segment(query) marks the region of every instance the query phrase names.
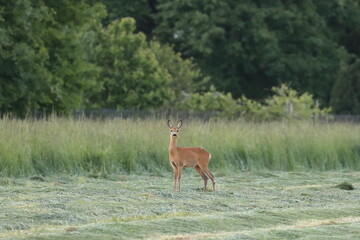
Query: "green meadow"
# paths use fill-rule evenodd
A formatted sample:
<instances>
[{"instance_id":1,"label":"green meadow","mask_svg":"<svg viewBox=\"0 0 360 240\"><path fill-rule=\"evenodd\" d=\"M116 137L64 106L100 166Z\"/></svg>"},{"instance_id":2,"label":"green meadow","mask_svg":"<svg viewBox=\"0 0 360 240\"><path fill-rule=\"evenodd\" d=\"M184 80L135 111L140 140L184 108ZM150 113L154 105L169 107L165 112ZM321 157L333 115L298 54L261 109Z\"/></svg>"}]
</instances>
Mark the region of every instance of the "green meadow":
<instances>
[{"instance_id":1,"label":"green meadow","mask_svg":"<svg viewBox=\"0 0 360 240\"><path fill-rule=\"evenodd\" d=\"M360 126L348 124L314 124L307 122L293 122L250 123L241 121L212 120L205 122L199 120L185 121L178 138L178 146L203 146L213 155L208 166L215 176L217 191L202 192L203 181L193 169L185 169L182 178L182 191L174 194L172 170L168 160L169 131L166 125L166 119L119 119L109 120L69 119L52 117L46 120L18 120L7 118L0 119L0 239L330 239L360 239Z\"/></svg>"},{"instance_id":2,"label":"green meadow","mask_svg":"<svg viewBox=\"0 0 360 240\"><path fill-rule=\"evenodd\" d=\"M4 119L0 120L0 175L7 177L23 177L35 175L46 176L56 174L88 174L105 176L109 174L122 173L134 174L151 173L161 175L171 170L168 160L168 153L169 133L166 123L166 118L161 120L153 118L143 120L125 119L106 120L102 121L65 119L53 117L47 120L22 120ZM318 124L314 125L310 122L288 122L250 123L239 121L212 120L208 122L194 120L185 121L180 133L178 141L178 146L200 146L205 148L213 155L209 166L212 171L216 171L220 174L226 174L236 171L274 170L279 171L300 171L313 170L317 171L342 170L360 170L360 126L347 124Z\"/></svg>"}]
</instances>

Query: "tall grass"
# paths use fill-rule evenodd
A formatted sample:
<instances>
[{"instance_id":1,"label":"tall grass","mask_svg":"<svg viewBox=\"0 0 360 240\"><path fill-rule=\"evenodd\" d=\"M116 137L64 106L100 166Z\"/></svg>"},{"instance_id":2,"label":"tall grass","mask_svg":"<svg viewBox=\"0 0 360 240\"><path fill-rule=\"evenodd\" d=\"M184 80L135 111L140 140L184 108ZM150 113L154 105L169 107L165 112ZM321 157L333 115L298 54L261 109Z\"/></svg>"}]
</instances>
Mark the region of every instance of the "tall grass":
<instances>
[{"instance_id":1,"label":"tall grass","mask_svg":"<svg viewBox=\"0 0 360 240\"><path fill-rule=\"evenodd\" d=\"M169 132L166 125L166 120L149 119L145 120L121 119L101 121L64 119L55 117L47 120L17 120L4 118L0 120L0 176L28 176L34 174L47 175L57 173L84 174L102 174L123 172L132 173L140 173L145 171L159 174L171 170L168 160L168 152ZM343 124L321 124L314 126L310 123L300 122L249 123L238 121L211 121L205 123L197 120L185 121L178 139L178 146L203 146L213 155L209 167L213 171L256 170L268 169L273 170L338 170L343 169L360 170L360 126Z\"/></svg>"}]
</instances>

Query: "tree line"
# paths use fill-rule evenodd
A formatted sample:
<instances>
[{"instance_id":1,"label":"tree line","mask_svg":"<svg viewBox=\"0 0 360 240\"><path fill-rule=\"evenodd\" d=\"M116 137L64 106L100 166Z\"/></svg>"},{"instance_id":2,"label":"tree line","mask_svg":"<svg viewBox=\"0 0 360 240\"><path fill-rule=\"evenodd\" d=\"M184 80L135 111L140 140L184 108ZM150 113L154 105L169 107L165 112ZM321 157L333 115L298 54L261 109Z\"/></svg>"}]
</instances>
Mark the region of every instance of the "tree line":
<instances>
[{"instance_id":1,"label":"tree line","mask_svg":"<svg viewBox=\"0 0 360 240\"><path fill-rule=\"evenodd\" d=\"M154 109L166 107L205 110L217 110L234 115L249 113L253 115L263 109L268 109L275 105L281 110L291 94L293 100L309 107L306 111L320 111L320 105L328 112L330 107L334 113L360 114L360 0L295 1L283 0L244 1L226 0L139 0L135 1L87 0L72 1L68 0L53 1L49 0L0 0L0 111L18 116L25 116L34 111L52 112L69 115L74 109L95 108L128 109ZM281 101L274 101L281 95ZM301 103L303 97L306 104Z\"/></svg>"}]
</instances>

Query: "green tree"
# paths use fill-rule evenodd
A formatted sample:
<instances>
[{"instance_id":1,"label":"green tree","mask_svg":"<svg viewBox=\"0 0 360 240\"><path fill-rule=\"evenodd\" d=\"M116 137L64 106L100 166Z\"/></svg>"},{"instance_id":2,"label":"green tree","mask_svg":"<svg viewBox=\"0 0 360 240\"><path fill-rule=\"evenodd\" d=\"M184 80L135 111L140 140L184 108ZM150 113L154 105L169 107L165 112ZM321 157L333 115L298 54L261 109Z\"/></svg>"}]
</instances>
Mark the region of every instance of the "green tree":
<instances>
[{"instance_id":1,"label":"green tree","mask_svg":"<svg viewBox=\"0 0 360 240\"><path fill-rule=\"evenodd\" d=\"M357 59L354 63L346 67L344 71L341 74L333 88L332 93L331 101L330 103L334 111L334 112L344 114L360 114L360 59Z\"/></svg>"},{"instance_id":2,"label":"green tree","mask_svg":"<svg viewBox=\"0 0 360 240\"><path fill-rule=\"evenodd\" d=\"M346 49L348 53L356 55L356 57L360 57L360 50L358 42L360 42L360 1L356 0L348 0L344 1L334 0L330 0L326 1L313 1L317 8L318 13L324 18L328 28L330 36Z\"/></svg>"},{"instance_id":3,"label":"green tree","mask_svg":"<svg viewBox=\"0 0 360 240\"><path fill-rule=\"evenodd\" d=\"M24 115L30 110L52 102L47 93L51 85L49 79L51 75L47 67L47 63L49 55L44 40L41 38L46 35L46 25L53 20L49 9L44 5L37 2L16 0L12 1L1 1L0 8L0 73L0 108L2 113L7 112L11 112Z\"/></svg>"},{"instance_id":4,"label":"green tree","mask_svg":"<svg viewBox=\"0 0 360 240\"><path fill-rule=\"evenodd\" d=\"M136 26L137 26L135 31L145 33L150 39L152 31L155 27L155 23L153 15L157 13L157 0L138 0L134 1L124 0L88 0L86 1L92 4L100 2L105 5L108 13L108 15L103 21L104 25L107 26L113 21L121 19L121 18L130 17L134 18L136 22Z\"/></svg>"},{"instance_id":5,"label":"green tree","mask_svg":"<svg viewBox=\"0 0 360 240\"><path fill-rule=\"evenodd\" d=\"M106 14L104 7L101 5L95 5L91 7L82 1L74 2L70 0L54 1L49 0L47 3L48 7L53 10L53 14L54 22L48 27L48 31L45 37L49 55L49 69L52 74L51 95L53 111L68 113L75 109L83 107L85 103L89 101L89 97L94 94L99 92L100 88L99 76L100 70L96 61L92 62L89 50L92 43L96 41L97 35L101 28L100 21Z\"/></svg>"},{"instance_id":6,"label":"green tree","mask_svg":"<svg viewBox=\"0 0 360 240\"><path fill-rule=\"evenodd\" d=\"M173 91L175 95L174 96L169 103L169 107L176 106L178 102L182 101L184 94L187 94L199 91L203 91L206 84L209 80L209 78L204 76L203 75L198 67L193 63L192 59L183 59L180 53L175 53L172 47L166 44L160 44L157 40L153 40L149 43L151 49L160 65L170 76L170 80L167 87Z\"/></svg>"},{"instance_id":7,"label":"green tree","mask_svg":"<svg viewBox=\"0 0 360 240\"><path fill-rule=\"evenodd\" d=\"M99 107L122 109L141 109L158 108L173 97L173 91L168 86L171 81L171 77L167 71L158 62L156 56L147 43L145 35L141 33L134 33L136 27L134 18L124 18L119 21L113 21L108 27L104 29L101 35L101 49L98 59L99 63L102 68L100 78L103 82L103 86L100 94L93 97L92 101Z\"/></svg>"},{"instance_id":8,"label":"green tree","mask_svg":"<svg viewBox=\"0 0 360 240\"><path fill-rule=\"evenodd\" d=\"M230 92L226 94L218 91L217 91L215 87L211 85L209 91L201 93L193 93L189 94L187 93L183 93L183 97L181 101L177 102L176 107L179 109L183 110L206 111L206 112L211 111L216 112L217 116L226 118L230 118L239 117L241 113L241 107L239 104L240 100L234 100Z\"/></svg>"},{"instance_id":9,"label":"green tree","mask_svg":"<svg viewBox=\"0 0 360 240\"><path fill-rule=\"evenodd\" d=\"M341 63L346 55L343 50L332 38L323 16L319 15L317 7L312 0L294 2L277 0L265 1L238 1L234 0L216 1L199 0L201 1L181 0L167 1L163 0L159 2L156 18L158 26L155 31L155 35L163 42L169 42L175 46L175 50L181 52L186 57L193 57L205 74L210 76L214 85L221 91L230 92L236 98L244 94L251 98L260 99L270 94L269 90L273 86L283 83L291 83L294 88L302 92L307 91L313 93L315 97L321 99L324 103L328 103L330 96L330 92L335 80L334 76L339 71Z\"/></svg>"},{"instance_id":10,"label":"green tree","mask_svg":"<svg viewBox=\"0 0 360 240\"><path fill-rule=\"evenodd\" d=\"M59 1L23 0L6 1L1 0L0 9L0 61L1 65L0 74L0 106L1 112L10 112L20 116L24 116L29 113L37 110L51 112L69 113L72 109L82 107L85 93L89 91L94 91L98 90L97 73L98 69L89 61L84 41L91 24L96 24L104 13L103 8L99 5L91 7L81 1L75 2L68 0Z\"/></svg>"}]
</instances>

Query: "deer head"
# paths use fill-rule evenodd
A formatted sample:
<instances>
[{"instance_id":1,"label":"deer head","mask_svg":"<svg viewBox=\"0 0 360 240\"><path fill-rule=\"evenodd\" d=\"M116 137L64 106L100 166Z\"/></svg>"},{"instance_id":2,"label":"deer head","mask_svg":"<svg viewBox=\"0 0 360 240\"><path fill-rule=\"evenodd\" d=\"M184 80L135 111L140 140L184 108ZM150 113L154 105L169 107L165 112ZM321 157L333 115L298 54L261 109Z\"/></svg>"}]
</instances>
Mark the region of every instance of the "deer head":
<instances>
[{"instance_id":1,"label":"deer head","mask_svg":"<svg viewBox=\"0 0 360 240\"><path fill-rule=\"evenodd\" d=\"M170 129L170 136L173 137L177 137L177 133L178 135L179 130L182 126L182 120L179 121L176 127L174 127L172 122L169 120L168 120L167 124Z\"/></svg>"}]
</instances>

